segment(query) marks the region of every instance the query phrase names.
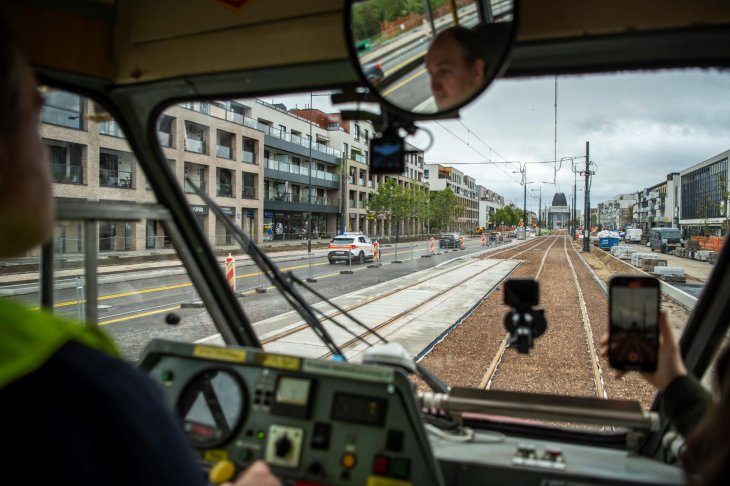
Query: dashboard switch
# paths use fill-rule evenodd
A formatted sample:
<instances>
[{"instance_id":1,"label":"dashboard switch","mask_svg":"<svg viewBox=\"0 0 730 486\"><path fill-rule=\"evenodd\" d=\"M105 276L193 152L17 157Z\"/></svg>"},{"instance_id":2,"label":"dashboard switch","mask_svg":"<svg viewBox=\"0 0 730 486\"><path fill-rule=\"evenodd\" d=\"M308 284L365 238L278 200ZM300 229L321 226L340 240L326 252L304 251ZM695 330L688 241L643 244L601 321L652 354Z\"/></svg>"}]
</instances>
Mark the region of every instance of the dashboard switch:
<instances>
[{"instance_id":1,"label":"dashboard switch","mask_svg":"<svg viewBox=\"0 0 730 486\"><path fill-rule=\"evenodd\" d=\"M404 445L404 431L390 429L387 433L386 445L386 449L393 452L402 452Z\"/></svg>"},{"instance_id":2,"label":"dashboard switch","mask_svg":"<svg viewBox=\"0 0 730 486\"><path fill-rule=\"evenodd\" d=\"M286 457L289 452L291 451L292 447L292 442L288 437L286 433L275 441L275 452L278 457Z\"/></svg>"},{"instance_id":3,"label":"dashboard switch","mask_svg":"<svg viewBox=\"0 0 730 486\"><path fill-rule=\"evenodd\" d=\"M378 454L375 457L373 462L372 471L373 474L383 476L388 476L389 472L390 461L388 457L383 455Z\"/></svg>"},{"instance_id":4,"label":"dashboard switch","mask_svg":"<svg viewBox=\"0 0 730 486\"><path fill-rule=\"evenodd\" d=\"M274 465L293 468L298 468L301 457L303 448L304 430L300 428L277 425L271 425L268 431L268 438L265 455L265 461Z\"/></svg>"},{"instance_id":5,"label":"dashboard switch","mask_svg":"<svg viewBox=\"0 0 730 486\"><path fill-rule=\"evenodd\" d=\"M331 424L319 422L316 422L314 425L312 438L311 441L311 445L312 449L317 449L326 450L329 448L331 429Z\"/></svg>"},{"instance_id":6,"label":"dashboard switch","mask_svg":"<svg viewBox=\"0 0 730 486\"><path fill-rule=\"evenodd\" d=\"M216 484L220 484L229 480L232 479L235 473L235 467L233 463L229 460L221 460L212 467L209 472L209 479L211 483Z\"/></svg>"}]
</instances>

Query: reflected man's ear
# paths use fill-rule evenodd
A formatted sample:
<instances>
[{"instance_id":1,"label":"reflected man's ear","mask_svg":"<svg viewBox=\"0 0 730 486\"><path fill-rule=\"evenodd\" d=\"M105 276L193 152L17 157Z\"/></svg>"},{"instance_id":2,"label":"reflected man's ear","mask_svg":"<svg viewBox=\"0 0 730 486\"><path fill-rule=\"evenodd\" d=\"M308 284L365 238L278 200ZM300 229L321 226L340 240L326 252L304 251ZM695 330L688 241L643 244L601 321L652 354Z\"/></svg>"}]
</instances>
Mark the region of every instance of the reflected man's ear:
<instances>
[{"instance_id":1,"label":"reflected man's ear","mask_svg":"<svg viewBox=\"0 0 730 486\"><path fill-rule=\"evenodd\" d=\"M471 68L471 73L473 78L479 87L483 83L485 78L486 64L483 59L477 59L472 63Z\"/></svg>"}]
</instances>

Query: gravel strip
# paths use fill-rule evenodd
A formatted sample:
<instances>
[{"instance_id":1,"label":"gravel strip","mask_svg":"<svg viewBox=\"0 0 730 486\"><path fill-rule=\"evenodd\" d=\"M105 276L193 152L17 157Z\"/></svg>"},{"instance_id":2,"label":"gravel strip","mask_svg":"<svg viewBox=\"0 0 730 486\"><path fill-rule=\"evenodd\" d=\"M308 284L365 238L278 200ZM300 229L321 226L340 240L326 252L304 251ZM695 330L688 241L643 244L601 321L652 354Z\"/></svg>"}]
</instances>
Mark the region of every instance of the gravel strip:
<instances>
[{"instance_id":1,"label":"gravel strip","mask_svg":"<svg viewBox=\"0 0 730 486\"><path fill-rule=\"evenodd\" d=\"M546 333L535 341L535 346L528 355L519 354L515 349L507 349L491 383L491 390L511 390L579 396L595 396L595 387L577 293L562 241L558 241L550 251L540 276L541 304L545 309L548 325ZM501 289L495 289L470 316L420 362L452 386L477 387L491 363L506 333L503 323L508 307L504 305ZM586 302L596 350L600 338L607 330L607 297L580 259L584 259L602 280L607 282L614 273L627 273L632 269L612 260L600 258L600 250L592 248L590 253L576 253L566 240L567 254L573 264ZM637 374L630 373L621 380L615 380L606 359L599 359L608 398L639 400L644 409L649 409L655 395L654 390ZM517 258L522 262L510 277L535 277L544 253L554 238L545 238L537 248L520 254ZM681 332L687 317L687 311L670 301L663 301L662 306L668 313L675 332ZM499 254L497 258L507 258L523 251L528 244ZM428 388L419 381L418 389L425 392Z\"/></svg>"}]
</instances>

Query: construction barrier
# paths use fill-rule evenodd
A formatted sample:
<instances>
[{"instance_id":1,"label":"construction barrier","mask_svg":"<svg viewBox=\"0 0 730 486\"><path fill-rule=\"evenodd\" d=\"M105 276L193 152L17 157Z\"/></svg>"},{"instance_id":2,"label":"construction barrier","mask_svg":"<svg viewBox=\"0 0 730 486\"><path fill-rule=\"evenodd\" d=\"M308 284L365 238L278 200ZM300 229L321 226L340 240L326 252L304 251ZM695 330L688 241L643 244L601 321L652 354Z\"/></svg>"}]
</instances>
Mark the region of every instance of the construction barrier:
<instances>
[{"instance_id":1,"label":"construction barrier","mask_svg":"<svg viewBox=\"0 0 730 486\"><path fill-rule=\"evenodd\" d=\"M482 234L481 241L481 246L486 246L486 235L484 234Z\"/></svg>"},{"instance_id":2,"label":"construction barrier","mask_svg":"<svg viewBox=\"0 0 730 486\"><path fill-rule=\"evenodd\" d=\"M434 255L435 253L435 246L434 239L432 236L429 241L429 255Z\"/></svg>"},{"instance_id":3,"label":"construction barrier","mask_svg":"<svg viewBox=\"0 0 730 486\"><path fill-rule=\"evenodd\" d=\"M378 242L374 242L373 245L373 263L375 264L379 264L380 262L380 247Z\"/></svg>"},{"instance_id":4,"label":"construction barrier","mask_svg":"<svg viewBox=\"0 0 730 486\"><path fill-rule=\"evenodd\" d=\"M463 234L460 238L460 249L463 250L465 249L464 238Z\"/></svg>"},{"instance_id":5,"label":"construction barrier","mask_svg":"<svg viewBox=\"0 0 730 486\"><path fill-rule=\"evenodd\" d=\"M229 256L225 258L225 268L226 278L232 290L235 292L236 288L235 269L235 261L229 252Z\"/></svg>"}]
</instances>

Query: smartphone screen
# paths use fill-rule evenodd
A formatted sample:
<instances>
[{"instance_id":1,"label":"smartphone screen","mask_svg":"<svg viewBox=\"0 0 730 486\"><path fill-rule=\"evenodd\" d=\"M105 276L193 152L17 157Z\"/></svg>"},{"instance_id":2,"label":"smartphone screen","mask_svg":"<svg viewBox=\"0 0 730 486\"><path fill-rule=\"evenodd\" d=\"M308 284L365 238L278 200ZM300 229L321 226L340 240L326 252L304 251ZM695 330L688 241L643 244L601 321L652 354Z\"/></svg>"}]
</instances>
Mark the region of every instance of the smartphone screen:
<instances>
[{"instance_id":1,"label":"smartphone screen","mask_svg":"<svg viewBox=\"0 0 730 486\"><path fill-rule=\"evenodd\" d=\"M638 276L617 276L611 279L609 290L609 363L613 368L624 370L656 371L659 337L658 321L659 317L659 283L655 278Z\"/></svg>"}]
</instances>

